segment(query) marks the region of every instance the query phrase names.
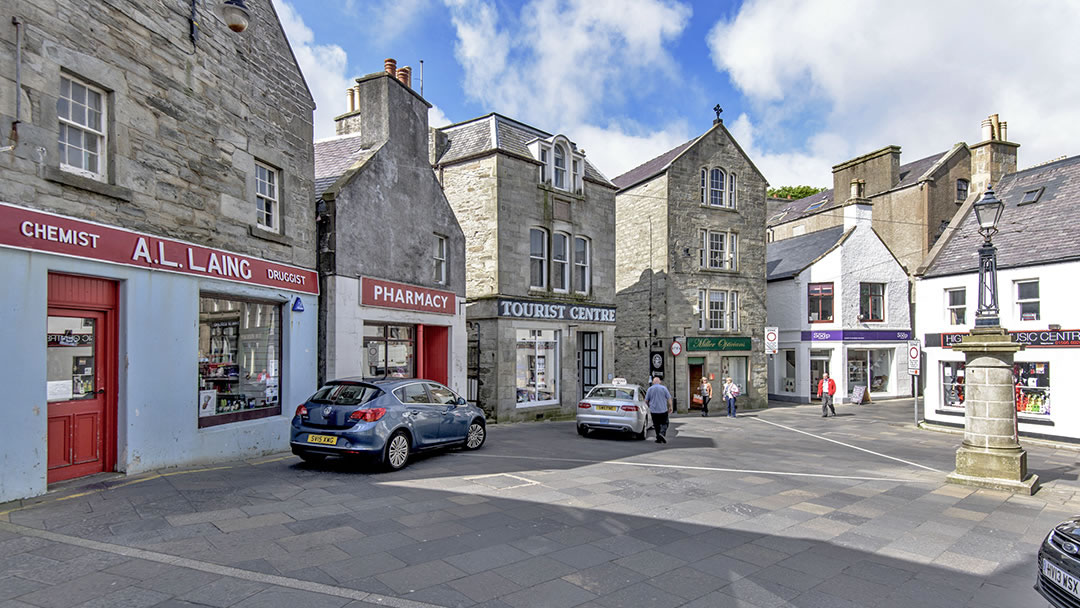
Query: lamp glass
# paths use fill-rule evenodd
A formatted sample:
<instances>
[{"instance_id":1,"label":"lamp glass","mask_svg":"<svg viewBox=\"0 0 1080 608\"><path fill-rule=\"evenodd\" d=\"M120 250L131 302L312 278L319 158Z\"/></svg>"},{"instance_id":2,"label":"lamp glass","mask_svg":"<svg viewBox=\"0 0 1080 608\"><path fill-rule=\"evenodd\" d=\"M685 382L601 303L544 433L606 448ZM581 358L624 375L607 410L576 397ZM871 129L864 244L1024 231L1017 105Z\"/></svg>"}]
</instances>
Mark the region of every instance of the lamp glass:
<instances>
[{"instance_id":1,"label":"lamp glass","mask_svg":"<svg viewBox=\"0 0 1080 608\"><path fill-rule=\"evenodd\" d=\"M243 0L225 0L215 7L214 11L231 30L238 33L246 30L249 24L250 14Z\"/></svg>"},{"instance_id":2,"label":"lamp glass","mask_svg":"<svg viewBox=\"0 0 1080 608\"><path fill-rule=\"evenodd\" d=\"M994 194L989 188L979 201L974 204L974 208L980 228L983 230L991 230L995 229L999 221L1003 211L1004 205Z\"/></svg>"}]
</instances>

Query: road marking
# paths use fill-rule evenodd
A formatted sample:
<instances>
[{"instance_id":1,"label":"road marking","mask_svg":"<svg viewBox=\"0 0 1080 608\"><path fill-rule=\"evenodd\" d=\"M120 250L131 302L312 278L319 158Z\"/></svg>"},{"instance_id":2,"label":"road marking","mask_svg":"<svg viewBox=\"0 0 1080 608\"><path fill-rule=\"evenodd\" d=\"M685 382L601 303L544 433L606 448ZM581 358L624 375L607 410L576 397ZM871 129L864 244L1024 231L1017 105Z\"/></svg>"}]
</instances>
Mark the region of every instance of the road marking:
<instances>
[{"instance_id":1,"label":"road marking","mask_svg":"<svg viewBox=\"0 0 1080 608\"><path fill-rule=\"evenodd\" d=\"M0 521L0 530L20 535L40 538L50 541L123 556L206 572L219 575L271 585L398 608L445 608L438 605L388 596L277 575L267 574L136 548L77 537Z\"/></svg>"},{"instance_id":2,"label":"road marking","mask_svg":"<svg viewBox=\"0 0 1080 608\"><path fill-rule=\"evenodd\" d=\"M878 456L937 473L944 473L942 471L923 465L870 450L811 433L795 428L763 419L759 417L753 417L754 420L820 439Z\"/></svg>"},{"instance_id":3,"label":"road marking","mask_svg":"<svg viewBox=\"0 0 1080 608\"><path fill-rule=\"evenodd\" d=\"M676 465L615 460L610 461L549 457L541 457L510 455L481 454L473 452L452 453L448 455L457 456L506 459L518 459L548 462L567 462L589 464L605 464L638 467L649 467L670 469L693 470L786 476L857 480L864 481L881 481L905 483L940 483L940 480L927 480L896 478L839 475L812 473L807 473L745 469L684 465Z\"/></svg>"},{"instance_id":4,"label":"road marking","mask_svg":"<svg viewBox=\"0 0 1080 608\"><path fill-rule=\"evenodd\" d=\"M536 485L543 485L540 482L516 475L505 473L496 473L494 474L489 474L468 476L461 478L467 481L476 481L484 479L489 479L499 477L506 477L521 482L516 485L502 487L486 486L499 490L507 490Z\"/></svg>"}]
</instances>

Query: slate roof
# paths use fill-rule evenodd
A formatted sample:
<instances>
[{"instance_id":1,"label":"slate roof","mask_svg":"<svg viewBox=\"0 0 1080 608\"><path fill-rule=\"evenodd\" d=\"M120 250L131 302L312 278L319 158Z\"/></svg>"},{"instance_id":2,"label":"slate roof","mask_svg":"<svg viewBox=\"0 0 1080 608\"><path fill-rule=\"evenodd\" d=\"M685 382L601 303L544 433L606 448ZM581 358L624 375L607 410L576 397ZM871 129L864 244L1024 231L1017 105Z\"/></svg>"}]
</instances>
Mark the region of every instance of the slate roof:
<instances>
[{"instance_id":1,"label":"slate roof","mask_svg":"<svg viewBox=\"0 0 1080 608\"><path fill-rule=\"evenodd\" d=\"M995 188L995 195L1006 204L998 227L1000 232L993 236L999 268L1019 267L1080 259L1080 224L1075 220L1080 212L1080 155L1024 170L1003 177ZM977 231L977 220L971 208L947 236L947 240L927 268L923 276L929 277L978 272L978 248L983 240ZM1020 205L1025 193L1040 188L1044 189L1036 202Z\"/></svg>"},{"instance_id":2,"label":"slate roof","mask_svg":"<svg viewBox=\"0 0 1080 608\"><path fill-rule=\"evenodd\" d=\"M771 213L767 222L767 226L773 226L827 210L834 209L843 203L845 199L840 200L839 204L835 199L833 189L830 188L820 193L792 201L786 207ZM940 160L954 151L955 147L947 151L933 155L899 166L899 182L889 190L901 189L917 184L920 178ZM826 200L826 203L814 209L809 209L812 205ZM868 195L872 197L881 194L875 192ZM785 212L782 217L777 217L781 212Z\"/></svg>"},{"instance_id":3,"label":"slate roof","mask_svg":"<svg viewBox=\"0 0 1080 608\"><path fill-rule=\"evenodd\" d=\"M338 137L315 142L314 147L315 156L314 160L315 170L315 195L317 200L331 186L352 166L370 150L362 149L360 143L360 134L350 136Z\"/></svg>"},{"instance_id":4,"label":"slate roof","mask_svg":"<svg viewBox=\"0 0 1080 608\"><path fill-rule=\"evenodd\" d=\"M674 159L699 138L694 138L638 166L619 176L615 177L612 181L620 190L637 184L660 173L667 168Z\"/></svg>"},{"instance_id":5,"label":"slate roof","mask_svg":"<svg viewBox=\"0 0 1080 608\"><path fill-rule=\"evenodd\" d=\"M444 127L440 129L447 137L447 149L436 163L441 165L495 151L501 151L527 158L534 158L527 145L538 139L550 139L553 135L496 113L492 113L478 118ZM610 186L615 186L586 158L584 178ZM577 145L571 142L572 149L577 150ZM495 141L492 141L493 125Z\"/></svg>"},{"instance_id":6,"label":"slate roof","mask_svg":"<svg viewBox=\"0 0 1080 608\"><path fill-rule=\"evenodd\" d=\"M772 242L767 244L767 262L766 275L767 281L771 281L790 278L795 276L840 242L845 234L843 226L837 226L799 236Z\"/></svg>"}]
</instances>

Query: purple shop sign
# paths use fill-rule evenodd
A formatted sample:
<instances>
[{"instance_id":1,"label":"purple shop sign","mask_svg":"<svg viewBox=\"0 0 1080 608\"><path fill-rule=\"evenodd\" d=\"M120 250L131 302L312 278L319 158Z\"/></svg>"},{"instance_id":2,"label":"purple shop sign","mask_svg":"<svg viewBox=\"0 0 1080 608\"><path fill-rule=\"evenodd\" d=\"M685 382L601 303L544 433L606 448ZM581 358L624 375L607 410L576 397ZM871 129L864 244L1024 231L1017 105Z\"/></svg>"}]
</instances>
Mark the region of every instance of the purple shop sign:
<instances>
[{"instance_id":1,"label":"purple shop sign","mask_svg":"<svg viewBox=\"0 0 1080 608\"><path fill-rule=\"evenodd\" d=\"M814 330L801 332L801 340L805 342L834 341L854 342L905 341L912 339L912 331L882 330Z\"/></svg>"}]
</instances>

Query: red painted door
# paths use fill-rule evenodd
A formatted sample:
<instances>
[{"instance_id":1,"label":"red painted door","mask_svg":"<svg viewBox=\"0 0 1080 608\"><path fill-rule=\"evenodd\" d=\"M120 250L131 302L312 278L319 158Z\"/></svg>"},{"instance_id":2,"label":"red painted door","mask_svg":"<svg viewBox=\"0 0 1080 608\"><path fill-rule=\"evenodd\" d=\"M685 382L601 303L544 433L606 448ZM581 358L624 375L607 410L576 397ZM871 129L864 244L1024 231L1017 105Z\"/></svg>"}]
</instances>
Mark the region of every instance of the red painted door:
<instances>
[{"instance_id":1,"label":"red painted door","mask_svg":"<svg viewBox=\"0 0 1080 608\"><path fill-rule=\"evenodd\" d=\"M47 435L48 483L59 481L114 469L115 463L116 375L115 283L98 279L50 274L47 331L47 388L48 408Z\"/></svg>"}]
</instances>

